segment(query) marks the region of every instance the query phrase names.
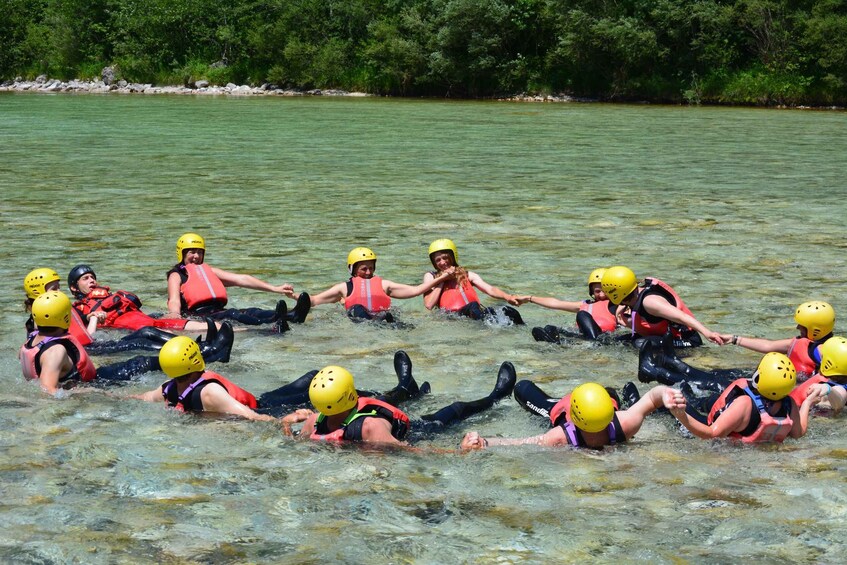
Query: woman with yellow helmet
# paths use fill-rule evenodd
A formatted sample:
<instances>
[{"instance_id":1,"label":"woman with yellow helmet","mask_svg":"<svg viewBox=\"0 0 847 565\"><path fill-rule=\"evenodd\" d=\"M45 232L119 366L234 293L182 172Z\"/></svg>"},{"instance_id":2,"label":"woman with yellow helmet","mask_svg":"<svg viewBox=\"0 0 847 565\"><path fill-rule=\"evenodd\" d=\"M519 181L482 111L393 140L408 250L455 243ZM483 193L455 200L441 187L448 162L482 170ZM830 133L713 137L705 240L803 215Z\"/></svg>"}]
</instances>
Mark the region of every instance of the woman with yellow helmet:
<instances>
[{"instance_id":1,"label":"woman with yellow helmet","mask_svg":"<svg viewBox=\"0 0 847 565\"><path fill-rule=\"evenodd\" d=\"M309 399L316 412L309 410L299 410L282 418L285 433L291 433L291 424L303 422L299 438L321 441L346 441L407 446L407 433L410 439L416 439L443 430L448 426L490 408L501 399L511 394L516 378L512 363L504 362L499 369L494 389L485 397L470 402L458 401L419 419L412 420L395 405L411 397L406 395L363 397L356 390L352 374L343 367L329 365L316 374L309 386ZM411 361L407 370L411 375Z\"/></svg>"},{"instance_id":2,"label":"woman with yellow helmet","mask_svg":"<svg viewBox=\"0 0 847 565\"><path fill-rule=\"evenodd\" d=\"M274 324L274 329L281 333L288 330L288 321L303 323L310 307L310 299L308 293L301 293L294 310L289 314L285 300L279 300L275 310L252 308L241 309L225 308L228 300L226 288L233 286L281 294L292 297L294 292L292 284L272 285L251 275L234 273L205 264L205 239L198 234L186 233L179 238L176 245L176 252L179 262L167 273L168 285L168 313L165 317L176 318L186 316L207 316L217 320L234 320L247 325Z\"/></svg>"},{"instance_id":3,"label":"woman with yellow helmet","mask_svg":"<svg viewBox=\"0 0 847 565\"><path fill-rule=\"evenodd\" d=\"M798 408L790 395L796 384L796 371L790 359L782 353L770 352L764 356L751 379L737 379L721 393L706 399L701 399L689 407L683 392L672 388L676 405L670 408L671 413L694 435L703 439L726 438L738 439L745 443L781 442L788 437L799 438L806 434L810 409L821 400L820 388L812 387L807 397Z\"/></svg>"},{"instance_id":4,"label":"woman with yellow helmet","mask_svg":"<svg viewBox=\"0 0 847 565\"><path fill-rule=\"evenodd\" d=\"M847 402L847 338L835 336L829 339L818 348L820 356L820 365L819 372L795 388L790 394L795 403L801 404L811 392L813 387L818 389L817 394L823 399L827 399L834 413L839 413Z\"/></svg>"},{"instance_id":5,"label":"woman with yellow helmet","mask_svg":"<svg viewBox=\"0 0 847 565\"><path fill-rule=\"evenodd\" d=\"M802 376L807 376L815 373L820 362L820 354L816 349L832 337L836 319L834 309L829 303L817 300L802 303L796 308L794 317L799 333L799 337L777 340L736 335L722 335L722 341L762 353L777 352L787 354L794 364L798 373Z\"/></svg>"},{"instance_id":6,"label":"woman with yellow helmet","mask_svg":"<svg viewBox=\"0 0 847 565\"><path fill-rule=\"evenodd\" d=\"M480 304L475 288L490 296L507 301L511 305L520 306L518 297L486 282L476 273L459 267L457 247L451 239L439 239L432 242L429 247L429 258L435 270L425 273L423 284L430 284L438 276L444 276L443 281L424 294L424 305L429 311L437 307L441 309L474 319L497 319L497 312L492 308L483 308ZM523 325L524 323L518 311L510 306L503 306L498 310L515 325ZM448 272L447 276L439 274Z\"/></svg>"},{"instance_id":7,"label":"woman with yellow helmet","mask_svg":"<svg viewBox=\"0 0 847 565\"><path fill-rule=\"evenodd\" d=\"M350 277L347 281L339 283L311 298L311 307L323 304L343 302L348 316L354 320L376 320L392 323L395 319L389 310L392 299L407 299L421 295L446 280L452 274L454 269L449 269L428 283L415 286L405 285L375 276L377 256L371 249L364 247L356 247L348 253L347 264Z\"/></svg>"},{"instance_id":8,"label":"woman with yellow helmet","mask_svg":"<svg viewBox=\"0 0 847 565\"><path fill-rule=\"evenodd\" d=\"M603 333L612 332L617 328L616 306L609 300L602 289L601 280L606 268L599 268L592 271L588 278L588 289L589 299L581 301L566 301L550 297L528 295L516 297L521 304L532 303L546 308L576 313L576 321L579 334L553 325L533 328L532 334L536 341L542 341L554 343L561 343L563 337L581 337L593 340Z\"/></svg>"},{"instance_id":9,"label":"woman with yellow helmet","mask_svg":"<svg viewBox=\"0 0 847 565\"><path fill-rule=\"evenodd\" d=\"M701 334L709 340L721 346L724 342L723 336L713 331L697 320L673 288L663 281L653 277L645 278L641 287L632 269L622 266L615 266L606 270L602 276L601 283L604 292L615 305L629 307L631 313L630 324L633 337L661 336L670 333L673 337L675 347L689 347L702 345Z\"/></svg>"},{"instance_id":10,"label":"woman with yellow helmet","mask_svg":"<svg viewBox=\"0 0 847 565\"><path fill-rule=\"evenodd\" d=\"M552 427L549 431L539 435L523 438L481 437L478 432L468 432L461 443L461 448L468 450L497 446L530 444L551 447L566 446L596 448L628 442L640 429L646 417L659 408L672 408L677 401L670 388L663 386L655 387L639 399L634 384L628 382L624 389L632 404L626 409L621 409L617 395L597 383L585 383L574 389L571 393L560 399L551 398L531 381L523 380L516 384L514 393L516 400L526 409L549 420Z\"/></svg>"}]
</instances>

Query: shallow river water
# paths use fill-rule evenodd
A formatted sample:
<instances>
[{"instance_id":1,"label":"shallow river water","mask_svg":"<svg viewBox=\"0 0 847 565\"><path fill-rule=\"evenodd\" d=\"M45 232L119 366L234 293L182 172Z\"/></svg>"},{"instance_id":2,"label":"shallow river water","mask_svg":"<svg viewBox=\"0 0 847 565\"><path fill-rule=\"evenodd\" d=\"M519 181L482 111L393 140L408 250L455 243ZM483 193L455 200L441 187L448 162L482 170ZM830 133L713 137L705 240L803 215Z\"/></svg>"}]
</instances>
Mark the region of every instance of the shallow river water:
<instances>
[{"instance_id":1,"label":"shallow river water","mask_svg":"<svg viewBox=\"0 0 847 565\"><path fill-rule=\"evenodd\" d=\"M88 394L55 401L21 378L15 352L24 339L21 280L30 269L48 265L64 276L76 262L93 264L101 283L139 293L148 312L165 310L165 272L175 262L174 241L187 230L206 236L208 263L315 293L346 278L345 258L352 246L367 245L379 255L377 274L396 282L417 283L429 266L426 251L431 240L450 236L458 245L461 262L490 282L514 292L582 299L588 272L599 266L627 264L640 276L658 276L674 285L700 320L718 331L778 338L794 336L793 308L809 299L827 300L844 313L847 118L844 113L707 108L354 99L259 99L0 95L0 270L6 283L0 287L0 375L4 390L0 405L0 561L30 563L289 563L332 562L449 563L634 562L843 562L847 514L845 418L818 415L805 438L769 448L683 438L668 415L653 415L631 444L597 453L515 446L467 454L447 453L470 430L505 436L535 435L546 429L511 399L404 452L338 448L290 440L271 424L186 416L139 402ZM560 396L587 379L618 387L636 378L636 354L625 346L535 344L528 330L534 325L572 325L574 316L529 305L520 308L528 327L497 327L430 314L416 298L398 302L398 316L413 327L398 330L349 323L339 305L317 307L306 323L279 337L252 330L237 333L232 362L216 369L257 394L326 364L346 365L364 388L393 387L392 353L401 348L410 353L418 381L430 380L433 394L404 407L413 416L488 393L500 362L511 359L519 375ZM701 367L755 367L756 353L708 344L687 359ZM274 306L276 295L235 288L230 294L234 306ZM124 390L139 392L159 386L164 375L148 374Z\"/></svg>"}]
</instances>

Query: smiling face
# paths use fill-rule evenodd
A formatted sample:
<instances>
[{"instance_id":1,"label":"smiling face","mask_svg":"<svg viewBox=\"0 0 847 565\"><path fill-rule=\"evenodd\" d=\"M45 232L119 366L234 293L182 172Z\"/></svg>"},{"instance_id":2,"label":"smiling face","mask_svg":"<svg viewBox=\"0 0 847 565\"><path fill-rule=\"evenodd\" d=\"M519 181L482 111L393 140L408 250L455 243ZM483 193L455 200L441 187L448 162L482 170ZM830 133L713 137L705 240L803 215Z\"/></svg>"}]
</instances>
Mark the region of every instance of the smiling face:
<instances>
[{"instance_id":1,"label":"smiling face","mask_svg":"<svg viewBox=\"0 0 847 565\"><path fill-rule=\"evenodd\" d=\"M602 285L599 283L591 283L589 286L590 295L592 296L594 300L598 302L608 300L608 297L602 289Z\"/></svg>"},{"instance_id":2,"label":"smiling face","mask_svg":"<svg viewBox=\"0 0 847 565\"><path fill-rule=\"evenodd\" d=\"M183 262L185 264L202 264L204 259L204 250L196 248L189 248L184 251Z\"/></svg>"},{"instance_id":3,"label":"smiling face","mask_svg":"<svg viewBox=\"0 0 847 565\"><path fill-rule=\"evenodd\" d=\"M80 293L86 295L92 291L97 285L97 281L94 273L87 273L78 279L77 283L77 287Z\"/></svg>"},{"instance_id":4,"label":"smiling face","mask_svg":"<svg viewBox=\"0 0 847 565\"><path fill-rule=\"evenodd\" d=\"M431 260L433 264L438 271L444 271L455 265L455 263L452 252L448 251L437 251L431 255Z\"/></svg>"},{"instance_id":5,"label":"smiling face","mask_svg":"<svg viewBox=\"0 0 847 565\"><path fill-rule=\"evenodd\" d=\"M376 260L367 260L358 262L354 265L353 274L354 277L359 277L365 279L369 279L373 277L375 270Z\"/></svg>"}]
</instances>

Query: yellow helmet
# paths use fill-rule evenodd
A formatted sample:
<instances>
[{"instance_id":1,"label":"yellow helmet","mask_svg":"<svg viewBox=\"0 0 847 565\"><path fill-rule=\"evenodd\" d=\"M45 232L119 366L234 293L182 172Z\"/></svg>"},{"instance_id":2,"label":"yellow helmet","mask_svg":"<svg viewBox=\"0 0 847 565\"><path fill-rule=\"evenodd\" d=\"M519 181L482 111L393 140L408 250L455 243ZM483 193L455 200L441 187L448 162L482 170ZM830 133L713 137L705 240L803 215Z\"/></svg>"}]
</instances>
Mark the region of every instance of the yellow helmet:
<instances>
[{"instance_id":1,"label":"yellow helmet","mask_svg":"<svg viewBox=\"0 0 847 565\"><path fill-rule=\"evenodd\" d=\"M615 409L612 399L604 387L596 383L586 383L579 386L571 393L570 408L570 417L574 424L581 430L587 432L598 432L604 430L613 420Z\"/></svg>"},{"instance_id":2,"label":"yellow helmet","mask_svg":"<svg viewBox=\"0 0 847 565\"><path fill-rule=\"evenodd\" d=\"M357 247L350 251L347 258L347 263L348 269L351 275L353 274L353 268L357 262L372 260L376 262L377 256L371 249L364 247Z\"/></svg>"},{"instance_id":3,"label":"yellow helmet","mask_svg":"<svg viewBox=\"0 0 847 565\"><path fill-rule=\"evenodd\" d=\"M591 284L598 283L602 285L602 278L605 273L607 269L605 268L598 268L593 270L590 274L588 278L589 296L593 296L591 292Z\"/></svg>"},{"instance_id":4,"label":"yellow helmet","mask_svg":"<svg viewBox=\"0 0 847 565\"><path fill-rule=\"evenodd\" d=\"M820 373L825 376L829 377L834 376L847 376L847 339L839 336L833 336L818 348L821 355Z\"/></svg>"},{"instance_id":5,"label":"yellow helmet","mask_svg":"<svg viewBox=\"0 0 847 565\"><path fill-rule=\"evenodd\" d=\"M814 341L819 339L831 333L835 324L835 311L831 305L822 301L810 301L802 304L797 308L794 318L798 325L803 326L807 331L807 337Z\"/></svg>"},{"instance_id":6,"label":"yellow helmet","mask_svg":"<svg viewBox=\"0 0 847 565\"><path fill-rule=\"evenodd\" d=\"M456 246L452 240L444 238L433 241L430 245L428 253L434 267L435 265L432 256L435 253L441 251L450 251L453 255L453 260L456 265L458 265L458 254Z\"/></svg>"},{"instance_id":7,"label":"yellow helmet","mask_svg":"<svg viewBox=\"0 0 847 565\"><path fill-rule=\"evenodd\" d=\"M48 291L36 298L32 305L32 313L33 319L39 328L52 327L60 328L66 330L70 326L71 310L71 304L70 300L64 293L57 291Z\"/></svg>"},{"instance_id":8,"label":"yellow helmet","mask_svg":"<svg viewBox=\"0 0 847 565\"><path fill-rule=\"evenodd\" d=\"M56 281L60 281L58 273L52 269L46 268L38 268L27 274L24 280L24 289L28 298L34 299L46 292L45 287L49 284Z\"/></svg>"},{"instance_id":9,"label":"yellow helmet","mask_svg":"<svg viewBox=\"0 0 847 565\"><path fill-rule=\"evenodd\" d=\"M309 398L314 407L323 415L330 416L349 410L357 405L358 397L352 374L344 368L337 366L327 366L317 373L311 382L309 390Z\"/></svg>"},{"instance_id":10,"label":"yellow helmet","mask_svg":"<svg viewBox=\"0 0 847 565\"><path fill-rule=\"evenodd\" d=\"M165 343L159 352L159 361L162 371L168 376L172 378L180 377L194 372L203 371L205 368L205 362L202 356L198 343L189 337L185 336L176 336Z\"/></svg>"},{"instance_id":11,"label":"yellow helmet","mask_svg":"<svg viewBox=\"0 0 847 565\"><path fill-rule=\"evenodd\" d=\"M637 288L638 282L634 272L630 269L624 266L615 266L605 270L601 279L601 283L603 290L613 304L618 305Z\"/></svg>"},{"instance_id":12,"label":"yellow helmet","mask_svg":"<svg viewBox=\"0 0 847 565\"><path fill-rule=\"evenodd\" d=\"M753 378L753 382L756 388L761 395L771 400L780 400L789 394L794 388L796 384L796 372L793 362L784 353L770 352L763 357Z\"/></svg>"},{"instance_id":13,"label":"yellow helmet","mask_svg":"<svg viewBox=\"0 0 847 565\"><path fill-rule=\"evenodd\" d=\"M203 237L195 233L186 233L179 238L176 245L176 252L178 260L182 262L184 251L188 249L201 249L205 251L205 241Z\"/></svg>"}]
</instances>

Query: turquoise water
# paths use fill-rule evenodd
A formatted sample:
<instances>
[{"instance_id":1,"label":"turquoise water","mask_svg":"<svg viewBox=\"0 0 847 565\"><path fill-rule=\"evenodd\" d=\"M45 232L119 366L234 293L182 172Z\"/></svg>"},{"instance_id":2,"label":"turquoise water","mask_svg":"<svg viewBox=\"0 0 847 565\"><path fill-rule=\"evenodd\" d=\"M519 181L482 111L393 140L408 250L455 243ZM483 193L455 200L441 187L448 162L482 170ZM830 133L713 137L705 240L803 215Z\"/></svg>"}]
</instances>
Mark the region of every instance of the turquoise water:
<instances>
[{"instance_id":1,"label":"turquoise water","mask_svg":"<svg viewBox=\"0 0 847 565\"><path fill-rule=\"evenodd\" d=\"M455 239L462 263L505 290L579 299L592 268L621 263L674 284L700 320L718 331L778 338L793 336L793 309L806 299L825 299L844 312L845 245L842 232L847 121L843 113L704 108L392 100L0 95L0 249L2 340L0 371L7 392L0 404L1 560L24 562L362 562L381 558L389 562L694 561L841 562L845 540L844 418L816 417L806 438L776 447L750 448L683 438L666 416L652 416L632 444L598 454L527 447L461 455L431 451L456 446L466 430L508 436L538 434L545 428L510 400L420 445L421 452L397 453L317 446L285 439L273 425L189 417L144 404L93 395L56 401L22 380L15 353L23 339L22 278L32 267L51 266L64 275L77 262L91 263L103 284L138 292L149 312L165 309L165 271L175 262L174 242L186 230L206 235L208 263L316 293L345 278L347 251L362 244L379 255L378 274L396 282L417 283L428 268L427 244L440 236ZM624 347L538 345L528 333L532 325L571 324L574 316L525 305L521 310L528 328L493 327L433 316L415 299L398 303L400 317L415 327L398 331L351 324L337 305L318 307L305 324L282 337L240 332L231 364L217 369L257 394L330 362L350 367L361 386L378 389L393 387L392 354L407 349L419 381L430 380L434 394L405 407L416 416L456 400L476 398L490 391L498 365L506 359L552 394L563 394L589 378L615 387L635 378L636 356ZM688 360L702 367L754 367L757 355L737 348L706 346ZM234 306L273 306L274 295L238 289L230 293ZM154 389L165 377L152 373L128 390Z\"/></svg>"}]
</instances>

